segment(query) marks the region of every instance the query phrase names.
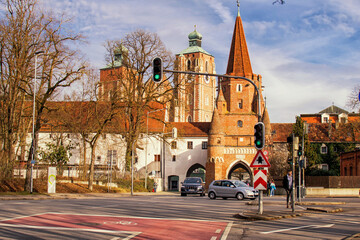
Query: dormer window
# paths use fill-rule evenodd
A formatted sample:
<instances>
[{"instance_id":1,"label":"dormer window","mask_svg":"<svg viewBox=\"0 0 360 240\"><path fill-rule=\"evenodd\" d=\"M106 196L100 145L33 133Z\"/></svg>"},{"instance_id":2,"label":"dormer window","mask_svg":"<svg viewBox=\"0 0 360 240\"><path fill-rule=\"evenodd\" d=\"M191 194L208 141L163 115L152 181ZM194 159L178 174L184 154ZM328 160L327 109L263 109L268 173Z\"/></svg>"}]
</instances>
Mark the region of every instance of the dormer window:
<instances>
[{"instance_id":1,"label":"dormer window","mask_svg":"<svg viewBox=\"0 0 360 240\"><path fill-rule=\"evenodd\" d=\"M322 114L321 117L321 123L329 123L329 114Z\"/></svg>"},{"instance_id":2,"label":"dormer window","mask_svg":"<svg viewBox=\"0 0 360 240\"><path fill-rule=\"evenodd\" d=\"M338 119L339 117L339 122L342 123L347 123L348 117L348 115L344 113L340 113L342 114L339 114Z\"/></svg>"}]
</instances>

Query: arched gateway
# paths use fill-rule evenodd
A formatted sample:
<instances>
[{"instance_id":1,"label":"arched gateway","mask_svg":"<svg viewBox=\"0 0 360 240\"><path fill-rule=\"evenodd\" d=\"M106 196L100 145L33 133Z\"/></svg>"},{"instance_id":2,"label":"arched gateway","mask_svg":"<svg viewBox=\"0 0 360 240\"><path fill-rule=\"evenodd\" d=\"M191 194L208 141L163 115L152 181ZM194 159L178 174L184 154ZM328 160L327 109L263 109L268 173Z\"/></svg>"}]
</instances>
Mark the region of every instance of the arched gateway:
<instances>
[{"instance_id":1,"label":"arched gateway","mask_svg":"<svg viewBox=\"0 0 360 240\"><path fill-rule=\"evenodd\" d=\"M229 167L227 175L228 180L229 179L236 179L241 180L248 183L252 185L253 181L253 176L251 168L248 165L248 164L242 161L236 161Z\"/></svg>"}]
</instances>

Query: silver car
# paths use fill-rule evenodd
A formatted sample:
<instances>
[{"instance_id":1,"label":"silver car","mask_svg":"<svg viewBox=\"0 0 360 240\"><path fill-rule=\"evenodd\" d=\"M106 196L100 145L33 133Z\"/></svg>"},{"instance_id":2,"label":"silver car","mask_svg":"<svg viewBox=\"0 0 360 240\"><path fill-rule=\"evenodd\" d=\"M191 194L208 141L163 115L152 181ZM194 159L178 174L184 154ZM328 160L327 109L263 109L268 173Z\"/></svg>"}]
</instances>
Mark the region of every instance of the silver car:
<instances>
[{"instance_id":1,"label":"silver car","mask_svg":"<svg viewBox=\"0 0 360 240\"><path fill-rule=\"evenodd\" d=\"M208 197L211 199L216 199L216 197L222 197L223 199L232 198L237 198L238 200L242 200L245 198L251 199L255 199L258 195L259 194L258 190L257 190L250 186L239 180L214 180L209 186L208 193Z\"/></svg>"}]
</instances>

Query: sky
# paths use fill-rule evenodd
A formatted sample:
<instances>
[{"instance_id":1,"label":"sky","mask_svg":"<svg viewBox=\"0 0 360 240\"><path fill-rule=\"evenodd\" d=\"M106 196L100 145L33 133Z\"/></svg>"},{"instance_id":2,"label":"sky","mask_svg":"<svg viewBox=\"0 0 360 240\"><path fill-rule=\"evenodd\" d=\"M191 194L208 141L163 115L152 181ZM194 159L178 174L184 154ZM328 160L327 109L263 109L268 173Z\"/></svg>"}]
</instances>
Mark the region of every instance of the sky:
<instances>
[{"instance_id":1,"label":"sky","mask_svg":"<svg viewBox=\"0 0 360 240\"><path fill-rule=\"evenodd\" d=\"M346 105L347 99L354 87L360 85L360 0L286 0L286 4L272 4L274 0L240 0L240 12L244 27L253 73L262 75L267 107L271 123L293 123L297 115L317 113L333 104L349 111ZM104 43L108 40L116 40L137 29L144 29L158 34L168 49L175 55L188 47L188 34L193 31L195 25L198 32L202 34L202 47L215 57L216 70L218 74L225 74L237 10L236 0L89 0L39 0L43 7L59 13L64 11L67 16L72 18L72 30L79 32L87 38L87 43L78 46L93 66L100 69L106 65Z\"/></svg>"}]
</instances>

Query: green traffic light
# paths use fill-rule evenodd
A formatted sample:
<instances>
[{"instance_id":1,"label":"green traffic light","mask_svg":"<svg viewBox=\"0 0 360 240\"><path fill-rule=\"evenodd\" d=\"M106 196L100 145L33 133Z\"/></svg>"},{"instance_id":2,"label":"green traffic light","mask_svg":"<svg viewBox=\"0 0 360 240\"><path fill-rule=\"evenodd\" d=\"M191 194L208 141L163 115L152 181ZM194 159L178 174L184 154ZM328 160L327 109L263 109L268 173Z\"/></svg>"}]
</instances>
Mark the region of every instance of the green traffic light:
<instances>
[{"instance_id":1,"label":"green traffic light","mask_svg":"<svg viewBox=\"0 0 360 240\"><path fill-rule=\"evenodd\" d=\"M155 80L159 80L160 79L160 75L156 74L154 77Z\"/></svg>"},{"instance_id":2,"label":"green traffic light","mask_svg":"<svg viewBox=\"0 0 360 240\"><path fill-rule=\"evenodd\" d=\"M261 141L259 140L258 139L255 143L256 146L261 146Z\"/></svg>"}]
</instances>

